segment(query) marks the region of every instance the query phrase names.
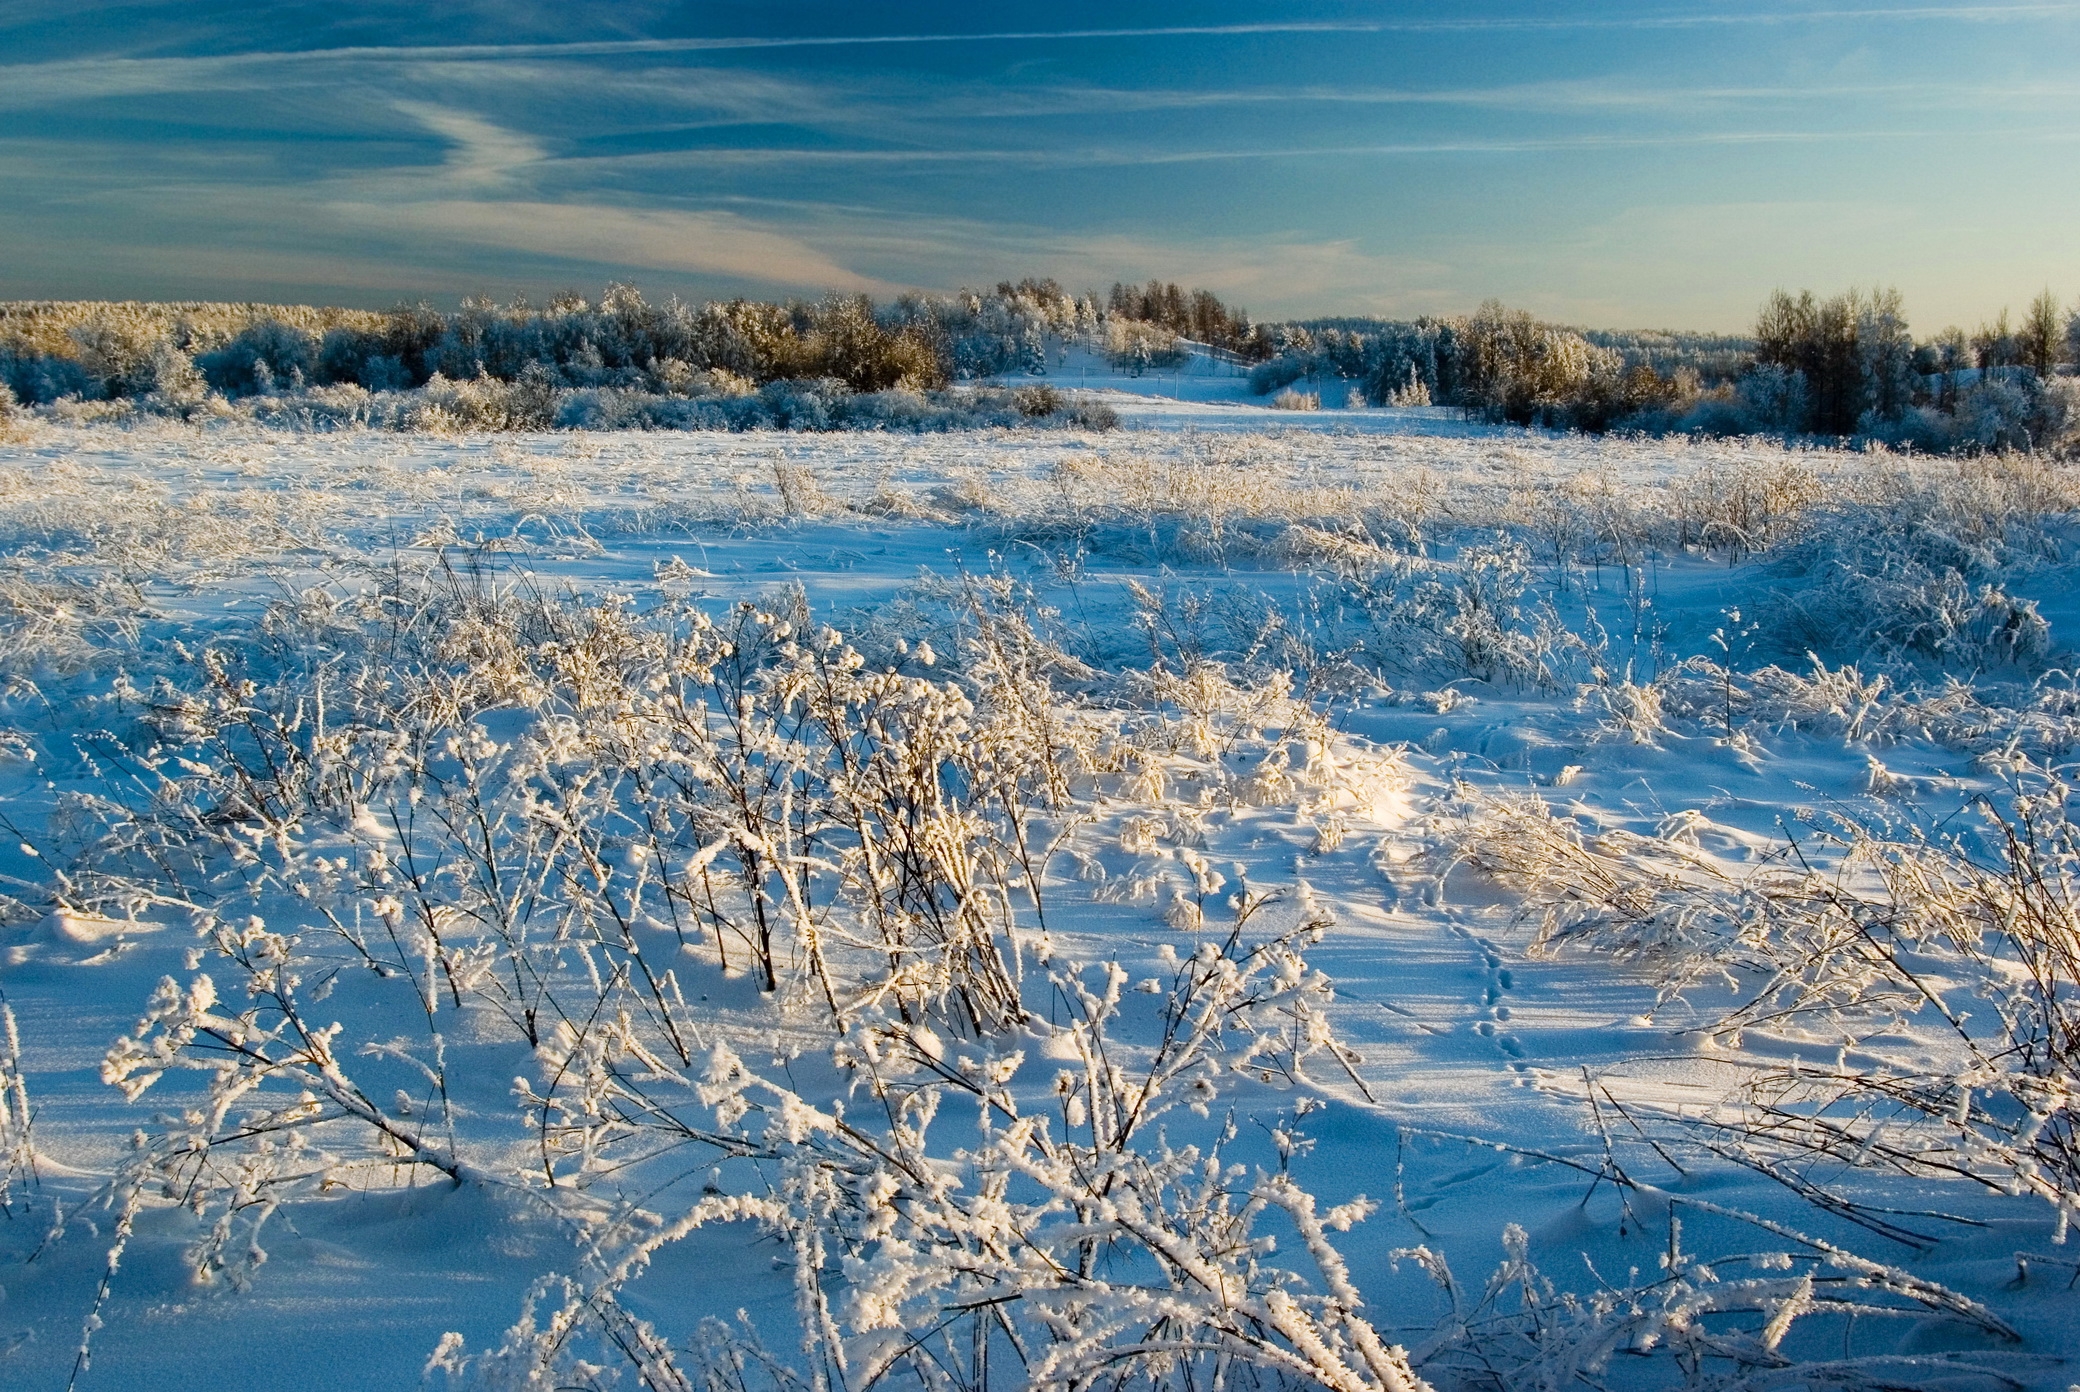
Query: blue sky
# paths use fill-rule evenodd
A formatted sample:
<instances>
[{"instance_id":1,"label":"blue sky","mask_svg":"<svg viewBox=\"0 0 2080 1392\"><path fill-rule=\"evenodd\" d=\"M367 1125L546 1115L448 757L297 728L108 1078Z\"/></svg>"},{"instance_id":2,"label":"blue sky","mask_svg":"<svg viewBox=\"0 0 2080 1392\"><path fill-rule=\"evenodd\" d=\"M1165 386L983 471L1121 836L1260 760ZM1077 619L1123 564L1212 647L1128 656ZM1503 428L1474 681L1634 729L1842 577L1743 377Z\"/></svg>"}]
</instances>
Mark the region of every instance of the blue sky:
<instances>
[{"instance_id":1,"label":"blue sky","mask_svg":"<svg viewBox=\"0 0 2080 1392\"><path fill-rule=\"evenodd\" d=\"M2048 286L2068 301L2080 292L2080 3L1456 4L999 4L327 3L258 5L209 0L0 0L0 297L284 298L361 304L596 287L611 278L687 295L941 288L1047 273L1077 288L1157 275L1212 287L1261 315L1460 312L1491 295L1559 320L1603 326L1742 327L1770 288L1897 283L1918 329L1979 320Z\"/></svg>"}]
</instances>

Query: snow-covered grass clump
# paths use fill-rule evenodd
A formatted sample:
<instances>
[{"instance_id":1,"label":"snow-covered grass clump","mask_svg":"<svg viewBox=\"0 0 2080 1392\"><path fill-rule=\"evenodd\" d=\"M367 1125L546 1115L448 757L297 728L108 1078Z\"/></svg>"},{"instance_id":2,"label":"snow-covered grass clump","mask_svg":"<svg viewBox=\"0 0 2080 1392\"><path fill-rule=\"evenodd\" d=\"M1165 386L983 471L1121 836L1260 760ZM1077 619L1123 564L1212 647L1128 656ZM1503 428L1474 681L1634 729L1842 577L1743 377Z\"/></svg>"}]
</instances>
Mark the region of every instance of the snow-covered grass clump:
<instances>
[{"instance_id":1,"label":"snow-covered grass clump","mask_svg":"<svg viewBox=\"0 0 2080 1392\"><path fill-rule=\"evenodd\" d=\"M0 768L6 778L0 981L0 1365L41 1386L928 1388L1283 1385L1359 1389L2066 1385L2079 1311L2061 1244L2079 1196L2075 906L2072 477L2036 457L1943 461L1717 442L1339 435L398 435L32 423L0 459Z\"/></svg>"}]
</instances>

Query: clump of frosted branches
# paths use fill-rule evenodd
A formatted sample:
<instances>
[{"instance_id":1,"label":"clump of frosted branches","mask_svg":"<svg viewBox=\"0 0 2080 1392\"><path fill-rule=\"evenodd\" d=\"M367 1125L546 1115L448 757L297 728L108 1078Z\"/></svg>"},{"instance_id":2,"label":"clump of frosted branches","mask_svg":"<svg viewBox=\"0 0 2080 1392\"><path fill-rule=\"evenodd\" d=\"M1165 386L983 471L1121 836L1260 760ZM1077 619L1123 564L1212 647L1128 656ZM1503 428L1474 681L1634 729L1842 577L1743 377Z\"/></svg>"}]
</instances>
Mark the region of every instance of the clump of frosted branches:
<instances>
[{"instance_id":1,"label":"clump of frosted branches","mask_svg":"<svg viewBox=\"0 0 2080 1392\"><path fill-rule=\"evenodd\" d=\"M1272 1128L1270 1164L1246 1165L1237 1121L1212 1115L1224 1093L1277 1080L1306 1084L1312 1058L1348 1064L1323 1019L1330 985L1303 957L1316 925L1250 944L1236 931L1163 956L1168 974L1129 992L1130 974L1115 962L1086 969L1040 949L1062 1024L955 1050L891 1017L861 1023L832 1046L848 1097L822 1104L754 1069L720 1043L701 1067L654 1081L700 1101L712 1142L759 1161L764 1183L744 1195L708 1194L675 1215L602 1224L554 1314L542 1320L533 1304L499 1349L471 1357L453 1335L434 1359L466 1387L549 1388L600 1347L617 1350L648 1387L686 1388L752 1381L812 1387L1079 1388L1127 1376L1177 1388L1233 1378L1316 1384L1351 1392L1414 1392L1423 1387L1401 1352L1379 1339L1331 1237L1371 1211L1363 1197L1323 1211L1289 1171L1308 1144L1296 1121L1319 1103L1303 1098ZM708 1326L690 1364L620 1305L619 1294L659 1250L711 1222L756 1220L784 1239L792 1253L801 1350L794 1360L774 1358L753 1335ZM1163 1122L1181 1109L1200 1117L1204 1144L1176 1144ZM939 1139L953 1108L973 1108L973 1139L963 1147ZM1275 1233L1296 1238L1298 1261L1273 1260ZM1052 1088L1029 1085L1051 1068Z\"/></svg>"},{"instance_id":2,"label":"clump of frosted branches","mask_svg":"<svg viewBox=\"0 0 2080 1392\"><path fill-rule=\"evenodd\" d=\"M1033 965L1097 1028L1119 1010L1120 980L1087 991L1048 946L1041 895L1048 854L1076 790L1163 782L1163 764L1184 765L1207 797L1307 803L1337 781L1325 725L1284 690L1249 692L1207 671L1160 686L1151 712L1080 712L1053 697L1045 648L1016 613L978 603L948 675L928 643L899 645L878 663L796 607L709 612L675 598L671 575L653 606L557 600L448 567L356 598L307 593L274 609L259 643L193 653L184 679L124 691L141 727L121 784L68 803L46 840L70 909L190 919L200 939L186 980L165 979L135 1027L108 1052L103 1075L130 1098L168 1097L106 1197L182 1204L205 1222L187 1257L195 1277L243 1285L265 1259L260 1230L282 1202L427 1178L521 1189L574 1223L597 1226L585 1281L639 1270L626 1213L605 1221L588 1193L657 1147L697 1142L728 1158L779 1154L720 1088L733 1027L689 1003L688 969L751 976L788 1032L827 1032L853 1085L927 1109L957 1079L1008 1103L1000 1043L1039 1029ZM1179 1087L1206 1085L1222 1066L1297 1084L1308 1058L1344 1059L1317 1007L1326 985L1286 940L1175 960L1187 1012L1137 1085L1099 1039L1062 1107L1136 1114L1089 1142L1115 1168ZM457 1039L518 1045L535 1063L518 1087L458 1064ZM1213 1152L1167 1148L1138 1182L1157 1205ZM1305 1206L1276 1187L1253 1199L1216 1174L1207 1202L1223 1212ZM1342 1306L1289 1320L1281 1297L1255 1290L1291 1327L1342 1349ZM1022 1174L1067 1155L1022 1132L996 1162ZM922 1091L888 1069L888 1049L934 1072ZM780 1221L757 1195L728 1214ZM1266 899L1244 887L1237 929Z\"/></svg>"},{"instance_id":3,"label":"clump of frosted branches","mask_svg":"<svg viewBox=\"0 0 2080 1392\"><path fill-rule=\"evenodd\" d=\"M1984 803L1992 850L1982 854L1964 839L1883 839L1859 829L1851 844L1883 883L1882 895L1844 908L1861 929L1853 949L1883 989L1915 1000L1943 1040L1938 1061L1894 1048L1883 1038L1846 1034L1836 1054L1767 1071L1748 1083L1739 1130L1747 1142L1770 1151L1968 1180L2000 1193L2032 1193L2057 1207L2060 1241L2080 1205L2080 880L2080 829L2073 824L2074 790L2058 772L2023 763L2006 812Z\"/></svg>"},{"instance_id":4,"label":"clump of frosted branches","mask_svg":"<svg viewBox=\"0 0 2080 1392\"><path fill-rule=\"evenodd\" d=\"M1714 1012L1704 1028L1737 1048L1746 1033L1774 1033L1809 1055L1753 1076L1723 1124L1769 1174L1784 1154L1968 1180L2000 1193L2031 1193L2056 1207L2062 1228L2080 1205L2080 1133L2076 1133L2076 1092L2080 1092L2080 835L2072 819L2074 792L2058 772L2019 760L2007 810L1983 802L1992 849L1850 823L1807 848L1792 845L1738 877L1694 844L1694 823L1676 817L1653 838L1612 831L1592 837L1533 797L1481 799L1452 835L1449 854L1519 888L1539 925L1539 947L1572 946L1654 965L1671 1000L1704 979L1717 979L1738 993L1735 1005ZM1898 1046L1910 1023L1933 1026L1941 1053Z\"/></svg>"},{"instance_id":5,"label":"clump of frosted branches","mask_svg":"<svg viewBox=\"0 0 2080 1392\"><path fill-rule=\"evenodd\" d=\"M1642 1276L1635 1268L1620 1285L1601 1278L1593 1292L1580 1296L1561 1288L1531 1260L1526 1232L1514 1223L1503 1232L1504 1259L1478 1292L1464 1289L1443 1257L1425 1246L1397 1251L1395 1261L1412 1263L1433 1280L1448 1307L1432 1334L1410 1350L1412 1364L1437 1381L1520 1392L1607 1387L1614 1359L1659 1354L1673 1363L1679 1386L1689 1389L1891 1387L1950 1383L1964 1376L2018 1388L1989 1355L1912 1354L1812 1357L1792 1331L1802 1321L1831 1324L1869 1319L1920 1320L1935 1312L2003 1340L2018 1336L1984 1307L1904 1271L1880 1265L1763 1220L1700 1202L1698 1209L1759 1225L1770 1235L1787 1239L1783 1247L1707 1258L1685 1248L1682 1218L1671 1210L1658 1275Z\"/></svg>"},{"instance_id":6,"label":"clump of frosted branches","mask_svg":"<svg viewBox=\"0 0 2080 1392\"><path fill-rule=\"evenodd\" d=\"M738 607L720 616L669 598L638 618L626 603L571 604L478 589L450 573L447 586L276 615L287 641L329 640L336 655L261 683L266 654L201 653L194 686L131 692L161 746L137 770L152 792L146 806L96 809L106 826L83 861L82 895L129 902L139 881L185 886L179 901L222 918L231 898L293 897L367 963L401 971L430 959L441 992L459 1002L467 977L535 1044L558 1014L549 962L580 951L602 972L628 971L685 1055L682 1009L640 948L657 931L773 991L817 999L839 1016L883 996L971 1031L1016 1022L1014 922L1041 863L1035 811L1057 805L1090 740L1070 723L1041 717L998 651L957 679L934 680L929 645L882 669L803 611Z\"/></svg>"}]
</instances>

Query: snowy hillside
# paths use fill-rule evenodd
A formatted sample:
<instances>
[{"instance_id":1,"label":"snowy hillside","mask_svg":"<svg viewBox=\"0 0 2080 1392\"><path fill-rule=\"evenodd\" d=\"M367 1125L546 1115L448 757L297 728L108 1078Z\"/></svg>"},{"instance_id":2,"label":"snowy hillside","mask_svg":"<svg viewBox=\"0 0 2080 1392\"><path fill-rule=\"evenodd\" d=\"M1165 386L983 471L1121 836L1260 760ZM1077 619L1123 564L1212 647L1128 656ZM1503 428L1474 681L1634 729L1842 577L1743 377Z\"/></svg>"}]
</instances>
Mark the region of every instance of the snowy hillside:
<instances>
[{"instance_id":1,"label":"snowy hillside","mask_svg":"<svg viewBox=\"0 0 2080 1392\"><path fill-rule=\"evenodd\" d=\"M288 433L30 426L1 446L0 991L15 1031L0 1043L0 1382L86 1389L1122 1387L1145 1375L1182 1385L1485 1388L2067 1387L2080 1346L2080 1252L2064 1241L2080 1188L2071 753L2080 736L2073 474L2035 458L1968 460L1494 431L1424 407L1275 411L1205 357L1168 379L1052 364L1053 384L1105 394L1133 429L941 435Z\"/></svg>"}]
</instances>

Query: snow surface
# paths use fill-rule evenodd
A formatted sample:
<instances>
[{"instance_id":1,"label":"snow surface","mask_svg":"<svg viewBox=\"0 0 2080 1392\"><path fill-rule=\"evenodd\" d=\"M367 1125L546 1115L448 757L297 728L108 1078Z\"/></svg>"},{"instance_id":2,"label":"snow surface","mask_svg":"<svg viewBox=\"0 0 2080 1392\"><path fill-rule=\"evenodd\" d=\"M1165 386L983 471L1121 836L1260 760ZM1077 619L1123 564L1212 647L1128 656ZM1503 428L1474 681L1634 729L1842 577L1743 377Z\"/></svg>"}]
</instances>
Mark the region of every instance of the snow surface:
<instances>
[{"instance_id":1,"label":"snow surface","mask_svg":"<svg viewBox=\"0 0 2080 1392\"><path fill-rule=\"evenodd\" d=\"M46 429L0 448L0 532L10 553L79 578L121 571L136 649L239 633L274 598L311 583L351 584L358 565L450 545L575 590L642 586L676 559L718 604L796 586L841 630L900 601L921 574L1010 572L1131 662L1147 659L1126 586L1297 596L1305 575L1255 557L1188 562L1100 546L1071 563L962 501L979 496L1046 499L1055 468L1079 457L1248 471L1274 491L1335 486L1388 494L1424 475L1522 495L1593 475L1630 488L1781 454L1765 444L1597 441L1475 428L1438 410L1271 411L1228 373L1123 379L1078 363L1051 374L1060 387L1104 391L1131 428L1119 435L437 437ZM1388 1206L1340 1240L1381 1327L1413 1340L1443 1312L1434 1288L1393 1250L1428 1243L1475 1284L1501 1256L1504 1225L1522 1224L1548 1273L1579 1288L1654 1266L1667 1245L1666 1214L1569 1169L1482 1146L1494 1142L1593 1162L1603 1152L1584 1101L1588 1078L1645 1115L1706 1109L1777 1045L1757 1033L1739 1050L1687 1031L1731 997L1661 1001L1649 976L1585 954L1534 955L1513 895L1459 871L1438 888L1412 869L1456 787L1539 791L1585 825L1649 833L1675 815L1695 819L1702 845L1731 865L1753 862L1799 808L1864 805L1875 755L1938 821L1990 782L1970 754L1928 740L1881 747L1786 731L1750 751L1693 726L1641 745L1612 739L1565 694L1457 682L1449 692L1375 691L1337 706L1338 756L1355 772L1332 846L1293 808L1220 808L1202 818L1205 858L1267 887L1306 882L1336 920L1312 960L1336 981L1335 1024L1362 1056L1367 1097L1336 1081L1297 1173L1327 1204L1365 1192ZM81 1388L168 1391L411 1387L445 1330L487 1348L514 1319L524 1290L567 1251L553 1224L498 1187L433 1183L405 1174L396 1186L292 1205L276 1217L250 1291L196 1287L180 1259L194 1226L175 1209L148 1210L114 1278ZM100 921L62 910L4 931L0 987L20 1022L39 1158L39 1185L0 1233L0 1385L64 1387L104 1263L110 1213L89 1208L50 1241L52 1207L88 1197L168 1097L126 1105L98 1076L102 1055L195 944L181 921ZM1765 1215L1914 1271L1990 1305L2025 1335L2021 1383L2063 1388L2080 1349L2080 1296L2042 1275L2017 1283L2016 1251L2057 1251L2047 1206L1922 1182L1879 1185L1887 1202L1966 1216L1924 1254L1888 1244L1729 1164L1677 1173L1633 1151L1651 1185ZM93 740L69 720L63 693L106 682L106 668L46 661L35 697L18 687L0 720L0 795L11 823L33 828L95 776ZM712 1227L666 1253L635 1291L645 1313L673 1325L747 1306L758 1320L783 1321L790 1303L783 1251L745 1225ZM1766 569L1671 553L1654 570L1656 617L1669 648L1686 652L1772 583ZM1057 936L1139 971L1178 933L1150 903L1102 902L1065 870L1052 887ZM680 968L720 1028L757 1038L770 1010L745 983L690 960ZM1934 1321L1853 1328L1853 1351L1976 1349L1983 1341ZM2070 570L2031 576L2062 648L2080 639ZM1576 576L1571 596L1622 623L1618 575ZM1696 1250L1753 1246L1736 1224L1695 1216L1685 1239ZM805 469L822 502L787 516L775 468ZM1093 806L1093 848L1134 809ZM10 844L0 872L33 883L40 869ZM510 1106L498 1077L470 1105Z\"/></svg>"},{"instance_id":2,"label":"snow surface","mask_svg":"<svg viewBox=\"0 0 2080 1392\"><path fill-rule=\"evenodd\" d=\"M1280 409L1248 389L1248 367L1203 350L1190 351L1181 367L1134 374L1115 368L1102 354L1072 346L1044 376L1010 374L1001 379L1008 386L1043 380L1063 390L1094 397L1117 410L1125 429L1279 433L1301 431L1495 437L1522 436L1533 432L1481 422L1454 407L1387 407L1347 405L1352 384L1334 379L1303 379L1293 385L1317 393L1322 409L1306 411Z\"/></svg>"}]
</instances>

